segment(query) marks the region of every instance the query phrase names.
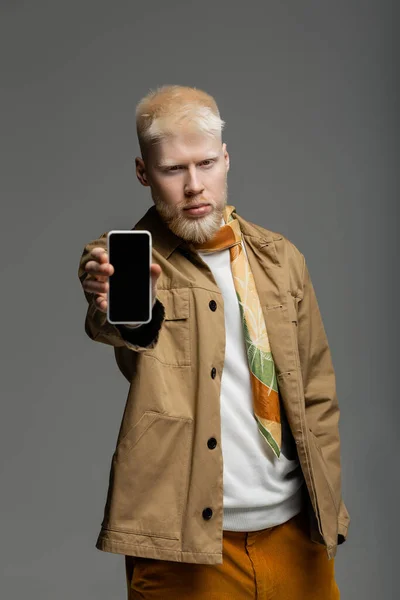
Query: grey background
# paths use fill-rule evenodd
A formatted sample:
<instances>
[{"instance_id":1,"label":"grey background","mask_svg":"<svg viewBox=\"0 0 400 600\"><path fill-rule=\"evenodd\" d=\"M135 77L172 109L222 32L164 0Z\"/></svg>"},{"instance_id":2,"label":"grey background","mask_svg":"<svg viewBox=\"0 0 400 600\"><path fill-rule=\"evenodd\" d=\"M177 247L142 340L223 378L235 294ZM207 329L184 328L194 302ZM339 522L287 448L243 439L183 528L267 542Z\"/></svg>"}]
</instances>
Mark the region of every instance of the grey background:
<instances>
[{"instance_id":1,"label":"grey background","mask_svg":"<svg viewBox=\"0 0 400 600\"><path fill-rule=\"evenodd\" d=\"M117 369L111 347L90 341L83 330L86 304L76 272L84 244L111 228L131 228L152 203L148 189L140 186L134 174L134 158L138 153L134 119L135 104L151 88L170 83L193 85L214 94L227 125L224 136L230 155L229 200L245 218L289 237L306 256L333 354L340 407L344 497L352 519L348 541L337 550L336 571L342 599L395 599L395 560L398 554L399 456L397 441L399 412L397 387L398 261L397 217L399 152L398 103L398 12L394 1L371 1L187 2L22 1L1 1L1 187L2 373L0 437L1 477L0 597L5 600L102 600L126 598L123 556L100 552L94 546L103 513L110 462L129 385Z\"/></svg>"}]
</instances>

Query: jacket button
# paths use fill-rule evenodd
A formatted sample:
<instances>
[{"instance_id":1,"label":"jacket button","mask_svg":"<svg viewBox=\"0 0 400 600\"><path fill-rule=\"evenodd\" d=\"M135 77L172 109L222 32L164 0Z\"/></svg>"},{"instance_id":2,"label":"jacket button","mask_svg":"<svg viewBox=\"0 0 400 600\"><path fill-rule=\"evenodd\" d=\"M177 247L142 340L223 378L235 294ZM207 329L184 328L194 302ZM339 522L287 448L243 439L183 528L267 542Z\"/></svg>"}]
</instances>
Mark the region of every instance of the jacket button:
<instances>
[{"instance_id":1,"label":"jacket button","mask_svg":"<svg viewBox=\"0 0 400 600\"><path fill-rule=\"evenodd\" d=\"M216 304L215 300L211 300L209 303L209 308L213 311L215 311L217 307L217 302Z\"/></svg>"},{"instance_id":2,"label":"jacket button","mask_svg":"<svg viewBox=\"0 0 400 600\"><path fill-rule=\"evenodd\" d=\"M207 443L209 449L214 449L217 445L217 440L213 437L209 439Z\"/></svg>"},{"instance_id":3,"label":"jacket button","mask_svg":"<svg viewBox=\"0 0 400 600\"><path fill-rule=\"evenodd\" d=\"M207 508L203 510L202 515L204 520L208 520L211 519L213 512L211 508Z\"/></svg>"},{"instance_id":4,"label":"jacket button","mask_svg":"<svg viewBox=\"0 0 400 600\"><path fill-rule=\"evenodd\" d=\"M216 375L216 369L214 366L211 371L211 377L214 379Z\"/></svg>"}]
</instances>

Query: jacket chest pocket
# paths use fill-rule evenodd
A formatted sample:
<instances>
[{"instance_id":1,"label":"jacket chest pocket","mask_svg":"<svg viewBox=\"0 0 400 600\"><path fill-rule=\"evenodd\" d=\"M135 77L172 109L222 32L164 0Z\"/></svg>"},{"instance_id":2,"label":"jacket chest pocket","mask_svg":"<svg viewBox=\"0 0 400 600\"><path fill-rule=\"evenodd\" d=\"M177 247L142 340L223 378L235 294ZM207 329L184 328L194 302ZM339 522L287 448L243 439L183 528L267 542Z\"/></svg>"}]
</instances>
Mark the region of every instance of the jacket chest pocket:
<instances>
[{"instance_id":1,"label":"jacket chest pocket","mask_svg":"<svg viewBox=\"0 0 400 600\"><path fill-rule=\"evenodd\" d=\"M163 364L170 366L191 366L190 338L190 331L189 288L179 288L168 290L157 290L157 297L164 307L165 311L165 317L160 330L158 342L155 347L142 353L142 356L151 357Z\"/></svg>"}]
</instances>

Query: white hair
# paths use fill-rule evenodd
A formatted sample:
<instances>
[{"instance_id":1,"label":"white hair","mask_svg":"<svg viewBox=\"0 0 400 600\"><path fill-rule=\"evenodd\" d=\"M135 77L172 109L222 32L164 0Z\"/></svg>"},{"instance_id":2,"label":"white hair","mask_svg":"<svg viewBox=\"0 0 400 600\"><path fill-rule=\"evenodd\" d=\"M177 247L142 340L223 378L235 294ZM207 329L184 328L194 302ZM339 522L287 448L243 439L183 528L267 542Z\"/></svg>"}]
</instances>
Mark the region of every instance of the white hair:
<instances>
[{"instance_id":1,"label":"white hair","mask_svg":"<svg viewBox=\"0 0 400 600\"><path fill-rule=\"evenodd\" d=\"M212 136L221 136L225 123L221 118L214 98L202 90L183 86L169 85L153 90L139 102L136 108L136 121L138 138L142 153L151 145L169 136L176 135L179 131L196 132Z\"/></svg>"}]
</instances>

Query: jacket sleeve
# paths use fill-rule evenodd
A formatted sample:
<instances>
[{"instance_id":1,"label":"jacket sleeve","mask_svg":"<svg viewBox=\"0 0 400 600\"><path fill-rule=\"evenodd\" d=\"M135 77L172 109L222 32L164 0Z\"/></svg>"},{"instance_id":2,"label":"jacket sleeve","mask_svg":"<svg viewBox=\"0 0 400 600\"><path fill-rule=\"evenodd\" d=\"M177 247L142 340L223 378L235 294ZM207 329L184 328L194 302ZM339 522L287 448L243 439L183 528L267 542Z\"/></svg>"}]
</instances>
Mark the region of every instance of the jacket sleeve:
<instances>
[{"instance_id":1,"label":"jacket sleeve","mask_svg":"<svg viewBox=\"0 0 400 600\"><path fill-rule=\"evenodd\" d=\"M340 412L337 399L335 374L330 349L314 289L306 262L303 255L303 284L302 295L298 303L298 343L305 398L305 404L307 423L312 432L316 436L327 467L330 479L335 490L339 490L340 503L338 520L339 528L339 534L338 545L346 540L350 519L345 505L342 498L341 473L341 462L339 424Z\"/></svg>"},{"instance_id":2,"label":"jacket sleeve","mask_svg":"<svg viewBox=\"0 0 400 600\"><path fill-rule=\"evenodd\" d=\"M95 294L83 290L88 304L85 322L85 331L90 339L116 347L125 346L134 351L141 352L153 348L158 342L159 334L165 315L164 307L157 297L152 312L152 318L150 322L142 325L138 328L132 329L119 325L113 325L108 322L106 313L98 309L95 303ZM90 258L89 254L94 247L101 247L107 250L107 231L97 239L92 241L85 245L79 262L78 275L81 285L88 274L85 270L85 266Z\"/></svg>"}]
</instances>

